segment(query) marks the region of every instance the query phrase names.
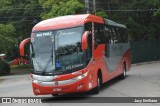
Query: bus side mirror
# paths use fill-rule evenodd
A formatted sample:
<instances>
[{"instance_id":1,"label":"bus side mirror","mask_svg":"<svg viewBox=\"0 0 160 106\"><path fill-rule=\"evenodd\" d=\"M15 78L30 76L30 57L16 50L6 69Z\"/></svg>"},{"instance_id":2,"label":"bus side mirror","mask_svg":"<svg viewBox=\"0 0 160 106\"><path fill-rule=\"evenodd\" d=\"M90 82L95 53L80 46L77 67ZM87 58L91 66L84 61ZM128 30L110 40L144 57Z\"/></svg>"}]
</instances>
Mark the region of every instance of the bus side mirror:
<instances>
[{"instance_id":1,"label":"bus side mirror","mask_svg":"<svg viewBox=\"0 0 160 106\"><path fill-rule=\"evenodd\" d=\"M20 56L24 56L25 55L24 52L24 47L30 40L30 38L27 38L23 40L20 44L19 48L20 52Z\"/></svg>"},{"instance_id":2,"label":"bus side mirror","mask_svg":"<svg viewBox=\"0 0 160 106\"><path fill-rule=\"evenodd\" d=\"M85 32L82 37L82 50L86 50L88 46L88 37L89 31L85 31Z\"/></svg>"}]
</instances>

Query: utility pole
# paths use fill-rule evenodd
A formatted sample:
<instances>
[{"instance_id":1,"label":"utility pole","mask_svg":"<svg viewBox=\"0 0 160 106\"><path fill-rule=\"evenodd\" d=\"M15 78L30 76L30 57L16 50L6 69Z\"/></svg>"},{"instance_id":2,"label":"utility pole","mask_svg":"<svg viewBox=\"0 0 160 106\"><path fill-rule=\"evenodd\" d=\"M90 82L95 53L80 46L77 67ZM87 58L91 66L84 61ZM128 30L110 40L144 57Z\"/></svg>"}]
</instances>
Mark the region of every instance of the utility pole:
<instances>
[{"instance_id":1,"label":"utility pole","mask_svg":"<svg viewBox=\"0 0 160 106\"><path fill-rule=\"evenodd\" d=\"M93 9L95 16L96 14L96 0L93 0Z\"/></svg>"},{"instance_id":2,"label":"utility pole","mask_svg":"<svg viewBox=\"0 0 160 106\"><path fill-rule=\"evenodd\" d=\"M107 0L107 2L109 13L109 17L111 17L111 13L110 8L111 10L110 5L110 0Z\"/></svg>"},{"instance_id":3,"label":"utility pole","mask_svg":"<svg viewBox=\"0 0 160 106\"><path fill-rule=\"evenodd\" d=\"M85 0L85 6L87 14L91 13L90 12L89 0Z\"/></svg>"}]
</instances>

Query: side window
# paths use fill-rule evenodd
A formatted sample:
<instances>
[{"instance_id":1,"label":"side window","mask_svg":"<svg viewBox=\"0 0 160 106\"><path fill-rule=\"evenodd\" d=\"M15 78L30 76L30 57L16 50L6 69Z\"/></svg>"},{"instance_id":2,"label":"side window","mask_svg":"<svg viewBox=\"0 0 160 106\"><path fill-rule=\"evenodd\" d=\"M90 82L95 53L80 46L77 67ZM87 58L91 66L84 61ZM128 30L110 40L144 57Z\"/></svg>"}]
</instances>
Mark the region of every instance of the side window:
<instances>
[{"instance_id":1,"label":"side window","mask_svg":"<svg viewBox=\"0 0 160 106\"><path fill-rule=\"evenodd\" d=\"M107 27L103 24L99 24L95 23L95 38L96 46L100 44L104 44L109 43L109 40L111 36L111 32L109 27Z\"/></svg>"},{"instance_id":2,"label":"side window","mask_svg":"<svg viewBox=\"0 0 160 106\"><path fill-rule=\"evenodd\" d=\"M89 31L88 40L88 48L86 52L86 54L87 64L88 64L92 57L92 24L93 23L89 22L85 24L85 31Z\"/></svg>"},{"instance_id":3,"label":"side window","mask_svg":"<svg viewBox=\"0 0 160 106\"><path fill-rule=\"evenodd\" d=\"M127 36L128 38L127 33L127 29L123 28L113 27L111 28L112 36L110 42L113 43L125 43L128 41L127 38L128 40Z\"/></svg>"},{"instance_id":4,"label":"side window","mask_svg":"<svg viewBox=\"0 0 160 106\"><path fill-rule=\"evenodd\" d=\"M121 38L121 42L125 43L129 42L128 41L127 29L121 28L120 27L119 33Z\"/></svg>"},{"instance_id":5,"label":"side window","mask_svg":"<svg viewBox=\"0 0 160 106\"><path fill-rule=\"evenodd\" d=\"M95 45L98 46L98 44L102 43L101 42L101 40L104 35L104 33L103 28L104 30L103 24L94 23L96 24L94 24L94 29L95 41Z\"/></svg>"},{"instance_id":6,"label":"side window","mask_svg":"<svg viewBox=\"0 0 160 106\"><path fill-rule=\"evenodd\" d=\"M112 34L110 42L111 44L116 43L118 43L119 39L118 41L118 35L117 28L113 27L111 29Z\"/></svg>"},{"instance_id":7,"label":"side window","mask_svg":"<svg viewBox=\"0 0 160 106\"><path fill-rule=\"evenodd\" d=\"M121 29L116 27L115 29L116 31L116 38L117 42L114 43L122 43L122 37L120 33L120 31Z\"/></svg>"},{"instance_id":8,"label":"side window","mask_svg":"<svg viewBox=\"0 0 160 106\"><path fill-rule=\"evenodd\" d=\"M112 32L110 27L108 26L104 26L104 37L105 43L109 44L110 43L111 43Z\"/></svg>"}]
</instances>

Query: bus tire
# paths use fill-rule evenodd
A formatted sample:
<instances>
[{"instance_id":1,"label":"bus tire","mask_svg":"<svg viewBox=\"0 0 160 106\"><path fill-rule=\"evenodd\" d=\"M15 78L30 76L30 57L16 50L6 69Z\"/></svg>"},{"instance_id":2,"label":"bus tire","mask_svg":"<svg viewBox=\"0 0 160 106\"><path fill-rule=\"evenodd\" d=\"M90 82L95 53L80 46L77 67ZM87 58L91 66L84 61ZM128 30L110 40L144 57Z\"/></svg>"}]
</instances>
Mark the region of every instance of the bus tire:
<instances>
[{"instance_id":1,"label":"bus tire","mask_svg":"<svg viewBox=\"0 0 160 106\"><path fill-rule=\"evenodd\" d=\"M121 78L124 79L126 78L126 64L124 62L123 69L123 73L121 74Z\"/></svg>"},{"instance_id":2,"label":"bus tire","mask_svg":"<svg viewBox=\"0 0 160 106\"><path fill-rule=\"evenodd\" d=\"M99 91L102 84L102 76L101 71L99 71L97 77L97 86L98 87L94 88L92 93L95 94L99 94Z\"/></svg>"}]
</instances>

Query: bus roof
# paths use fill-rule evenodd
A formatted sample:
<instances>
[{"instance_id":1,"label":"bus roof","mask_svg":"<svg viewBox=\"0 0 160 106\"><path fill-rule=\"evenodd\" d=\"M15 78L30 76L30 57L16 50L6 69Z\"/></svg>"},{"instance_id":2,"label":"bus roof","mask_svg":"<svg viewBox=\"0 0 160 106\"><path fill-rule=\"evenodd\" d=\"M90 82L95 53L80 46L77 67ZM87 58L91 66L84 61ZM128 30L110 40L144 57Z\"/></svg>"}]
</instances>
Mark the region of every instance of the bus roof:
<instances>
[{"instance_id":1,"label":"bus roof","mask_svg":"<svg viewBox=\"0 0 160 106\"><path fill-rule=\"evenodd\" d=\"M125 25L117 23L108 19L103 19L105 20L105 24L111 26L119 27L123 28L127 28Z\"/></svg>"},{"instance_id":2,"label":"bus roof","mask_svg":"<svg viewBox=\"0 0 160 106\"><path fill-rule=\"evenodd\" d=\"M48 30L61 29L71 27L79 26L85 24L85 23L90 21L90 22L94 21L92 22L104 23L103 17L102 19L101 17L89 14L82 14L80 15L70 15L57 17L45 20L40 22L34 26L32 31L34 32L35 31L43 31Z\"/></svg>"}]
</instances>

